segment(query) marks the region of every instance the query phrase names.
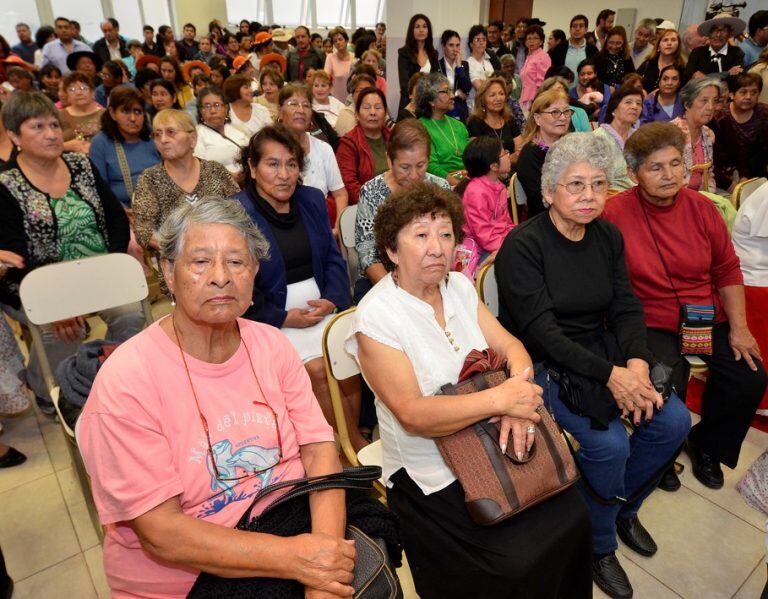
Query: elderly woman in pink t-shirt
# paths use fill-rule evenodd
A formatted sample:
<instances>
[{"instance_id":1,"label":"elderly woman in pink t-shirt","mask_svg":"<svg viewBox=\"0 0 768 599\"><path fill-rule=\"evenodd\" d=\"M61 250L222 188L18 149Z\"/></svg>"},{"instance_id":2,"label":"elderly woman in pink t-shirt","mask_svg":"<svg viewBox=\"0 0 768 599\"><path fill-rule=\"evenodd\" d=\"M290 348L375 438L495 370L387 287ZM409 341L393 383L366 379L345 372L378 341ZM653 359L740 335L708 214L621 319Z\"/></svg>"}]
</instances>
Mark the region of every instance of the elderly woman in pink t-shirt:
<instances>
[{"instance_id":1,"label":"elderly woman in pink t-shirt","mask_svg":"<svg viewBox=\"0 0 768 599\"><path fill-rule=\"evenodd\" d=\"M298 355L278 328L239 318L250 305L258 262L267 254L268 244L238 202L221 198L205 198L174 210L159 231L162 270L176 305L174 312L120 346L100 370L78 425L78 441L91 479L95 503L105 528L104 563L112 597L185 597L202 570L223 577L265 577L295 580L306 586L306 597L351 596L355 551L353 543L344 540L345 522L344 493L338 490L318 492L310 500L312 533L287 538L233 529L257 492L273 482L341 471L332 430L324 418ZM258 504L254 516L265 506Z\"/></svg>"}]
</instances>

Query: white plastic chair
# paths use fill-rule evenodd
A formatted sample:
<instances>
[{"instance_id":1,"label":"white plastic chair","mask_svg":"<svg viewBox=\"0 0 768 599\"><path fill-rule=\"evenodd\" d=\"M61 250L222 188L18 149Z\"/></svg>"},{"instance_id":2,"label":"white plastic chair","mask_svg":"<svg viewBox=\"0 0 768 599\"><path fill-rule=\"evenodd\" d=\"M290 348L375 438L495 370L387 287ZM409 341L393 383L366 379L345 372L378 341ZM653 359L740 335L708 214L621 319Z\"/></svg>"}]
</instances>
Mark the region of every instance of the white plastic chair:
<instances>
[{"instance_id":1,"label":"white plastic chair","mask_svg":"<svg viewBox=\"0 0 768 599\"><path fill-rule=\"evenodd\" d=\"M322 351L336 424L337 432L342 451L347 460L354 466L363 465L376 465L381 466L383 462L380 440L375 441L357 453L351 444L339 381L361 374L356 360L344 349L344 343L348 335L355 309L353 307L334 316L327 324L323 336ZM386 496L383 485L380 481L374 484L381 495Z\"/></svg>"},{"instance_id":2,"label":"white plastic chair","mask_svg":"<svg viewBox=\"0 0 768 599\"><path fill-rule=\"evenodd\" d=\"M44 347L40 327L54 322L125 305L140 302L147 324L153 320L148 299L148 287L142 265L133 257L121 252L42 266L28 273L21 282L19 293L33 341L32 346L38 357L42 375L56 409L86 500L97 531L102 534L91 496L89 479L77 447L75 433L65 422L59 406L60 389L56 384Z\"/></svg>"},{"instance_id":3,"label":"white plastic chair","mask_svg":"<svg viewBox=\"0 0 768 599\"><path fill-rule=\"evenodd\" d=\"M339 221L339 234L341 242L341 252L347 264L348 273L350 281L351 292L354 293L354 285L360 274L359 257L355 245L355 227L357 211L357 205L350 205L343 210Z\"/></svg>"},{"instance_id":4,"label":"white plastic chair","mask_svg":"<svg viewBox=\"0 0 768 599\"><path fill-rule=\"evenodd\" d=\"M488 308L494 316L498 318L499 312L499 306L498 287L493 263L482 268L478 274L476 280L476 287L479 298Z\"/></svg>"}]
</instances>

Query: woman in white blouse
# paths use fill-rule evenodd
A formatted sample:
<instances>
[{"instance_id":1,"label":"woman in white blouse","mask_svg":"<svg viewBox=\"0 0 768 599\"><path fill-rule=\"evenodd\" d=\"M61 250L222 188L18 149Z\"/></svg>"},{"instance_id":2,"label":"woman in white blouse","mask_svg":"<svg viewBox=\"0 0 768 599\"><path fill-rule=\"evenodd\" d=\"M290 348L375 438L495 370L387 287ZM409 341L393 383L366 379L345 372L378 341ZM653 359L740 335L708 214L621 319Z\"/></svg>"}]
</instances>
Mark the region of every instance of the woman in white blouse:
<instances>
[{"instance_id":1,"label":"woman in white blouse","mask_svg":"<svg viewBox=\"0 0 768 599\"><path fill-rule=\"evenodd\" d=\"M484 81L492 76L493 72L501 70L501 64L495 54L486 52L487 44L487 33L484 25L475 25L470 28L468 36L468 44L469 54L467 61L469 68L469 76L473 87L468 100L469 111L473 108L475 92L481 86Z\"/></svg>"},{"instance_id":2,"label":"woman in white blouse","mask_svg":"<svg viewBox=\"0 0 768 599\"><path fill-rule=\"evenodd\" d=\"M216 88L207 87L198 94L198 106L200 123L197 127L197 141L194 152L195 157L220 163L230 172L237 181L241 183L243 176L240 163L241 151L248 143L249 137L227 122L228 106L221 92Z\"/></svg>"},{"instance_id":3,"label":"woman in white blouse","mask_svg":"<svg viewBox=\"0 0 768 599\"><path fill-rule=\"evenodd\" d=\"M521 455L533 441L530 425L540 418L536 411L542 403L542 389L531 382L532 368L530 356L520 342L506 331L479 300L472 283L460 273L449 272L456 241L462 230L462 205L456 194L428 183L420 183L390 196L379 208L375 223L377 249L388 272L359 303L345 348L356 358L375 395L383 450L383 476L388 489L388 505L399 517L402 538L417 590L421 598L545 596L591 597L591 539L588 512L575 487L492 527L480 527L469 518L462 488L442 458L433 439L456 432L483 419L500 419L500 446L504 452L508 443ZM445 383L456 383L467 353L489 347L507 358L512 377L497 387L461 397L438 394Z\"/></svg>"},{"instance_id":4,"label":"woman in white blouse","mask_svg":"<svg viewBox=\"0 0 768 599\"><path fill-rule=\"evenodd\" d=\"M348 204L348 196L333 150L329 144L308 134L312 121L312 113L311 94L308 87L301 83L290 83L281 89L278 99L278 113L279 119L293 135L302 147L305 155L304 166L301 174L303 185L317 188L326 196L330 193L335 203L336 213L334 233L337 231L338 219Z\"/></svg>"},{"instance_id":5,"label":"woman in white blouse","mask_svg":"<svg viewBox=\"0 0 768 599\"><path fill-rule=\"evenodd\" d=\"M251 79L245 75L237 74L226 79L223 86L223 95L229 103L229 112L230 124L241 132L249 139L264 127L272 124L272 118L267 108L260 104L254 103L251 87Z\"/></svg>"},{"instance_id":6,"label":"woman in white blouse","mask_svg":"<svg viewBox=\"0 0 768 599\"><path fill-rule=\"evenodd\" d=\"M746 313L748 324L764 356L768 353L768 183L764 183L742 202L733 224L732 239L736 253L739 258L744 280L744 286L746 305ZM768 391L764 396L756 413L768 417Z\"/></svg>"}]
</instances>

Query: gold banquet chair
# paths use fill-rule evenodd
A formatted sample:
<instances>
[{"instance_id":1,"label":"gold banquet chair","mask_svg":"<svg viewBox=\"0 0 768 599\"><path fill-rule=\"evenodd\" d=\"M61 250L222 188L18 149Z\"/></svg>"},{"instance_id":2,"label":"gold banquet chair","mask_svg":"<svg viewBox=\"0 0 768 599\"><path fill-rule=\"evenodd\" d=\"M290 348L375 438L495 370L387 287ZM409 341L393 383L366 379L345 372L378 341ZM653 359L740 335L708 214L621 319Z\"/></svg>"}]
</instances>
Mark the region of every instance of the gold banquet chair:
<instances>
[{"instance_id":1,"label":"gold banquet chair","mask_svg":"<svg viewBox=\"0 0 768 599\"><path fill-rule=\"evenodd\" d=\"M751 179L741 181L735 185L731 197L731 199L736 209L738 210L744 202L751 194L768 181L765 177L756 177Z\"/></svg>"},{"instance_id":2,"label":"gold banquet chair","mask_svg":"<svg viewBox=\"0 0 768 599\"><path fill-rule=\"evenodd\" d=\"M356 453L351 443L345 410L339 381L361 374L360 370L356 361L344 348L344 342L348 334L355 308L353 307L334 316L327 324L323 336L322 348L325 367L340 446L345 457L352 466L367 465L376 465L381 466L383 462L382 454L381 441L377 440ZM383 485L379 480L373 484L381 496L385 498L385 490Z\"/></svg>"}]
</instances>

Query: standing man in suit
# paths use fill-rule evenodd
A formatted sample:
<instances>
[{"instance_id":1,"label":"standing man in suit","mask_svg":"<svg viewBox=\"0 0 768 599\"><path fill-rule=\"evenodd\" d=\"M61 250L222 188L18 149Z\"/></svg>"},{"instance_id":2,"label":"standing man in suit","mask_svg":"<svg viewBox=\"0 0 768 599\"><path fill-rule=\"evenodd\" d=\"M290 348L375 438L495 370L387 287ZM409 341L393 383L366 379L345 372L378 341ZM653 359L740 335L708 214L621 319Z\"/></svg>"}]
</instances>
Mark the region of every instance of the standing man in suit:
<instances>
[{"instance_id":1,"label":"standing man in suit","mask_svg":"<svg viewBox=\"0 0 768 599\"><path fill-rule=\"evenodd\" d=\"M104 36L93 44L93 52L101 58L102 64L110 60L119 60L130 55L125 42L119 35L119 24L117 20L110 17L101 23L100 27Z\"/></svg>"}]
</instances>

